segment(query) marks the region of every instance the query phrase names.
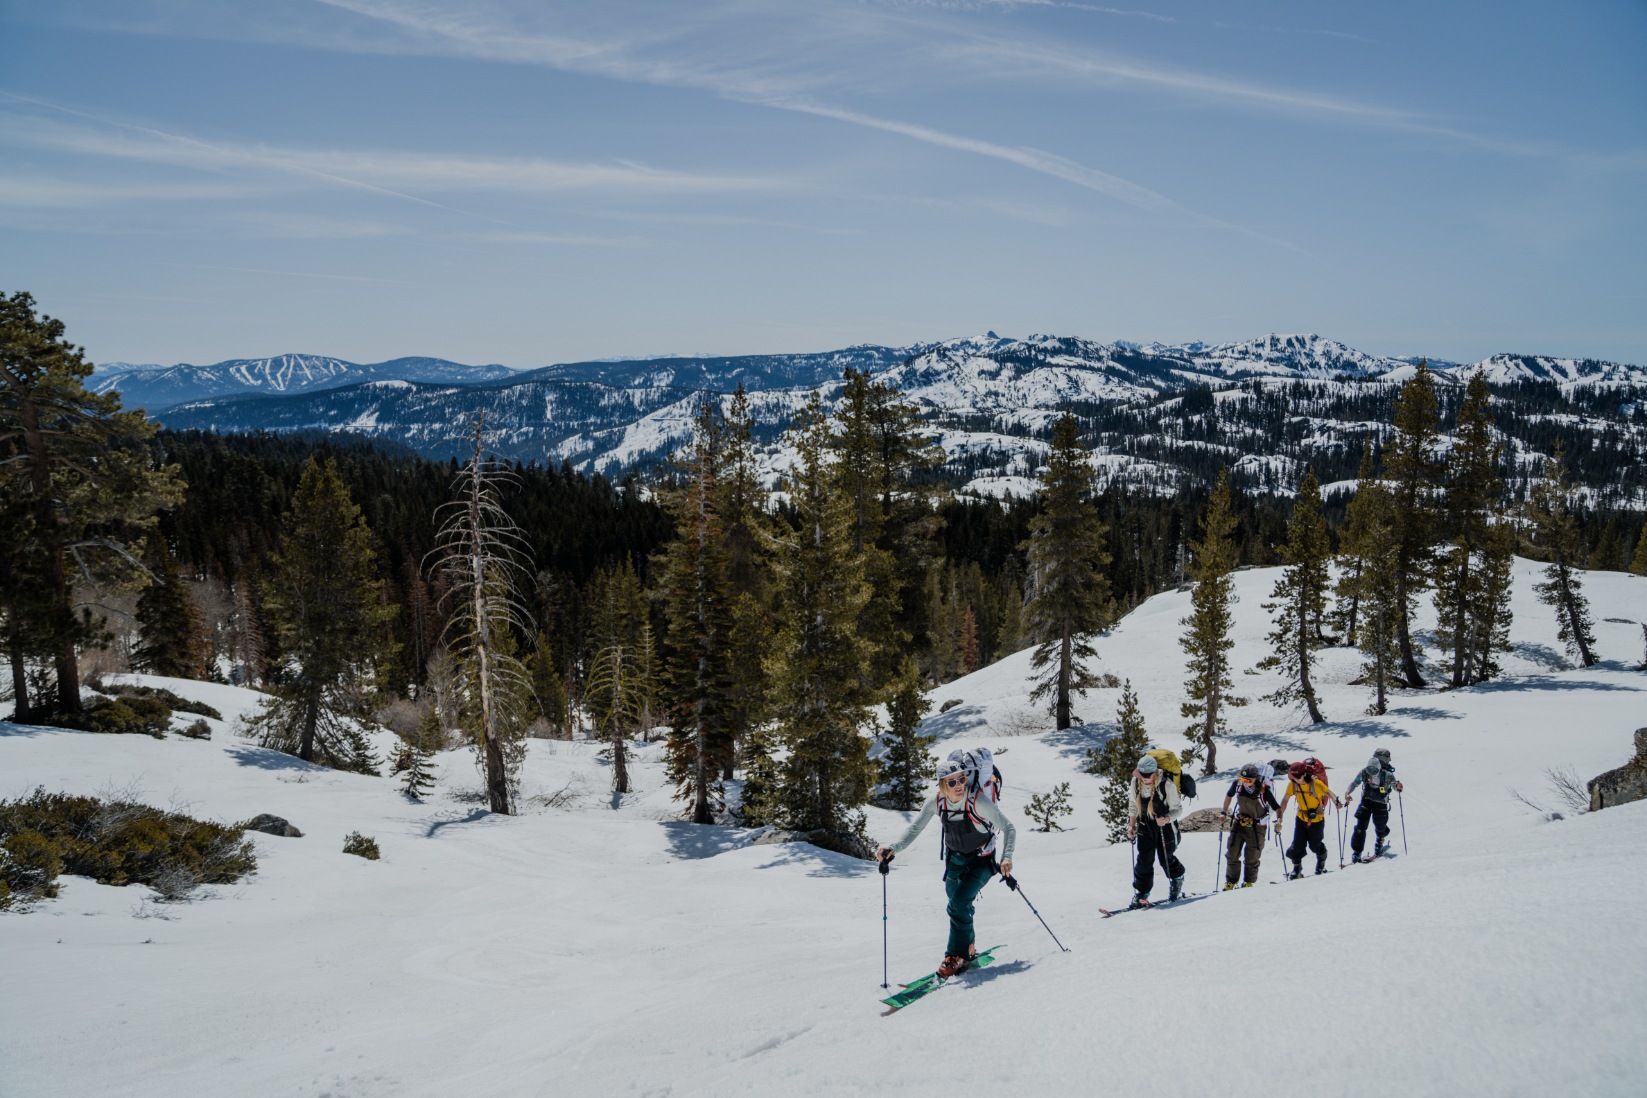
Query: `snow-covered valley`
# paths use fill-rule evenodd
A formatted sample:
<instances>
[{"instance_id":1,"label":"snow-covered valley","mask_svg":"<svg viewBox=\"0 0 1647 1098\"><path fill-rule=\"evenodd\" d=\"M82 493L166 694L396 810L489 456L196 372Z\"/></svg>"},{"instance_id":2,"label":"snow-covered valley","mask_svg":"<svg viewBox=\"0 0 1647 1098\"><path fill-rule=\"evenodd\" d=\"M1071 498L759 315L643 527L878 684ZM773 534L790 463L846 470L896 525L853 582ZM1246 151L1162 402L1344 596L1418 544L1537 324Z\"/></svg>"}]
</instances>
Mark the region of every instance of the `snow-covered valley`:
<instances>
[{"instance_id":1,"label":"snow-covered valley","mask_svg":"<svg viewBox=\"0 0 1647 1098\"><path fill-rule=\"evenodd\" d=\"M1019 1095L1164 1094L1638 1095L1647 1084L1647 939L1647 801L1576 817L1550 793L1547 769L1589 777L1624 762L1647 715L1641 620L1647 620L1647 577L1587 573L1602 664L1569 670L1550 613L1530 593L1537 565L1517 561L1513 654L1501 681L1458 691L1399 692L1387 717L1369 717L1353 651L1323 652L1321 727L1258 700L1276 681L1269 673L1238 674L1234 732L1192 808L1217 806L1230 770L1248 760L1319 755L1340 789L1375 747L1388 747L1405 786L1406 857L1338 870L1336 819L1329 819L1330 875L1285 883L1272 847L1258 887L1107 921L1096 913L1129 897L1129 848L1104 842L1095 778L1081 772L1082 754L1110 731L1118 690L1095 690L1078 708L1088 724L1057 734L1028 700L1026 651L932 691L937 750L985 744L1000 752L1006 812L1020 825L1017 877L1070 952L1061 953L1019 898L993 882L978 902L980 943L1006 943L997 961L891 1017L881 1016L881 880L872 865L803 845L752 845L748 831L677 823L657 744L639 748L638 793L615 800L593 744L531 741L520 817L488 816L469 753L440 755L440 784L425 804L406 801L392 781L313 768L235 737L230 725L257 695L222 685L150 679L224 711L210 741L114 736L0 724L0 795L124 790L222 822L275 812L304 830L302 839L256 835L257 874L186 904L156 904L148 890L65 878L61 897L0 919L0 1095L13 1096L176 1095L839 1095L952 1093L957 1085ZM1184 592L1153 597L1098 641L1102 669L1134 683L1154 743L1181 748ZM945 921L935 837L929 830L886 880L892 980L931 972L942 952ZM1272 569L1237 573L1236 667L1249 670L1263 654ZM1067 780L1076 810L1064 832L1030 832L1024 803ZM1194 893L1221 881L1216 834L1188 834L1182 852ZM379 840L378 863L340 854L345 834L358 830ZM869 833L889 841L907 816L870 808ZM1568 817L1533 812L1512 791Z\"/></svg>"}]
</instances>

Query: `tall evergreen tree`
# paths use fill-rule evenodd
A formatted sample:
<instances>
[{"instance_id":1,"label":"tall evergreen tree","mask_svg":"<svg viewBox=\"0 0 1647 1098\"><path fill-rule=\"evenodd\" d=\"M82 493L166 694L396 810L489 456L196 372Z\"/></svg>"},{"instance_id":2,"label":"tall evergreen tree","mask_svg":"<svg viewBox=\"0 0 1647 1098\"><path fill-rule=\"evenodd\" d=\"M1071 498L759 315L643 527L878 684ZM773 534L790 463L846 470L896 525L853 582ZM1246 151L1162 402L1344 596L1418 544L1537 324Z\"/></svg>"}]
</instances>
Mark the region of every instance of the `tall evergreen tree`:
<instances>
[{"instance_id":1,"label":"tall evergreen tree","mask_svg":"<svg viewBox=\"0 0 1647 1098\"><path fill-rule=\"evenodd\" d=\"M436 513L441 526L432 555L448 591L452 613L446 642L455 664L460 723L473 745L485 781L489 809L496 814L513 814L527 735L535 707L529 671L518 657L517 633L532 636L532 624L521 593L533 571L525 537L501 504L501 492L515 483L509 466L488 456L484 416L476 416L471 432L469 456L453 478L453 498Z\"/></svg>"},{"instance_id":2,"label":"tall evergreen tree","mask_svg":"<svg viewBox=\"0 0 1647 1098\"><path fill-rule=\"evenodd\" d=\"M0 616L4 617L18 718L81 711L77 647L94 639L96 628L88 614L77 613L75 588L78 583L98 598L138 587L143 572L128 547L148 533L158 512L176 505L183 493L176 468L155 469L143 445L155 431L141 411L122 412L117 395L91 393L83 384L93 369L81 349L67 342L63 323L37 312L31 294L0 294L0 511L11 526L6 564L0 572ZM25 667L33 659L50 660L55 674L55 698L30 695Z\"/></svg>"},{"instance_id":3,"label":"tall evergreen tree","mask_svg":"<svg viewBox=\"0 0 1647 1098\"><path fill-rule=\"evenodd\" d=\"M1356 497L1362 509L1362 522L1355 541L1347 550L1363 562L1360 581L1361 619L1355 641L1364 658L1365 678L1374 686L1374 699L1367 712L1378 716L1387 712L1388 690L1396 680L1401 656L1398 624L1410 597L1404 594L1399 578L1398 530L1392 511L1395 505L1392 493L1384 483L1375 481L1362 485Z\"/></svg>"},{"instance_id":4,"label":"tall evergreen tree","mask_svg":"<svg viewBox=\"0 0 1647 1098\"><path fill-rule=\"evenodd\" d=\"M607 743L613 768L612 791L622 795L633 791L628 768L628 739L642 727L646 704L640 664L636 647L619 643L601 647L596 651L585 685L587 696L601 700L591 710L597 734Z\"/></svg>"},{"instance_id":5,"label":"tall evergreen tree","mask_svg":"<svg viewBox=\"0 0 1647 1098\"><path fill-rule=\"evenodd\" d=\"M1515 535L1513 526L1505 520L1493 526L1488 533L1478 577L1477 592L1472 599L1471 639L1468 665L1472 682L1484 682L1497 677L1501 670L1497 656L1511 650L1510 633Z\"/></svg>"},{"instance_id":6,"label":"tall evergreen tree","mask_svg":"<svg viewBox=\"0 0 1647 1098\"><path fill-rule=\"evenodd\" d=\"M960 675L970 674L979 668L979 644L977 620L970 602L964 608L958 630L956 642L958 665L957 669Z\"/></svg>"},{"instance_id":7,"label":"tall evergreen tree","mask_svg":"<svg viewBox=\"0 0 1647 1098\"><path fill-rule=\"evenodd\" d=\"M1202 539L1191 544L1192 560L1188 571L1195 584L1191 594L1191 614L1180 622L1187 628L1179 643L1188 656L1187 700L1181 704L1181 716L1194 719L1184 732L1193 744L1188 757L1204 757L1205 775L1216 773L1216 738L1228 733L1225 708L1246 705L1246 699L1233 694L1229 652L1234 642L1230 634L1232 623L1233 572L1238 559L1234 538L1236 523L1227 469L1222 472L1201 521Z\"/></svg>"},{"instance_id":8,"label":"tall evergreen tree","mask_svg":"<svg viewBox=\"0 0 1647 1098\"><path fill-rule=\"evenodd\" d=\"M587 640L590 668L607 652L618 650L620 655L605 657L621 673L612 681L621 682L626 695L625 704L634 714L614 724L608 711L618 700L608 690L589 681L584 682L583 702L596 728L611 729L621 726L625 736L641 731L648 706L649 686L643 681L647 670L642 659L645 632L649 624L645 591L631 562L626 560L616 565L599 569L591 582L587 598L588 612Z\"/></svg>"},{"instance_id":9,"label":"tall evergreen tree","mask_svg":"<svg viewBox=\"0 0 1647 1098\"><path fill-rule=\"evenodd\" d=\"M1488 647L1487 662L1491 664L1492 638L1508 631L1508 592L1497 589L1492 581L1499 578L1503 568L1493 571L1492 551L1504 540L1494 536L1505 488L1496 471L1502 449L1493 437L1489 390L1483 373L1478 369L1469 383L1458 417L1454 443L1447 458L1447 481L1442 513L1451 541L1437 565L1435 574L1439 640L1444 650L1450 650L1451 686L1457 687L1480 681L1486 668L1479 658L1484 642ZM1489 615L1494 619L1491 625L1481 620Z\"/></svg>"},{"instance_id":10,"label":"tall evergreen tree","mask_svg":"<svg viewBox=\"0 0 1647 1098\"><path fill-rule=\"evenodd\" d=\"M866 798L873 774L861 728L867 719L868 692L866 670L872 647L858 632L858 623L871 592L863 574L862 557L854 548L850 497L836 490L826 458L830 427L816 392L790 434L797 457L790 486L797 528L782 540L778 561L779 624L769 663L770 697L780 745L787 749L774 799L788 827L860 830L862 818L850 815Z\"/></svg>"},{"instance_id":11,"label":"tall evergreen tree","mask_svg":"<svg viewBox=\"0 0 1647 1098\"><path fill-rule=\"evenodd\" d=\"M380 601L371 531L338 474L334 460L322 467L312 459L306 464L285 519L281 548L273 559L265 594L266 610L282 654L281 680L250 726L266 746L338 768L376 774L376 761L361 724L374 714L379 672L393 653L384 649L382 625L395 610Z\"/></svg>"},{"instance_id":12,"label":"tall evergreen tree","mask_svg":"<svg viewBox=\"0 0 1647 1098\"><path fill-rule=\"evenodd\" d=\"M1104 543L1107 531L1091 501L1092 473L1073 415L1066 411L1055 424L1052 444L1040 483L1042 510L1029 524L1028 559L1032 591L1023 611L1027 629L1038 645L1030 661L1037 675L1032 701L1047 701L1059 731L1073 724L1072 698L1100 684L1087 662L1097 658L1091 637L1108 627L1109 582L1105 569L1111 559Z\"/></svg>"},{"instance_id":13,"label":"tall evergreen tree","mask_svg":"<svg viewBox=\"0 0 1647 1098\"><path fill-rule=\"evenodd\" d=\"M1647 575L1647 525L1643 529L1638 538L1629 570L1633 575Z\"/></svg>"},{"instance_id":14,"label":"tall evergreen tree","mask_svg":"<svg viewBox=\"0 0 1647 1098\"><path fill-rule=\"evenodd\" d=\"M727 562L719 511L718 473L722 465L720 427L710 404L701 407L691 449L685 463L686 481L672 501L678 538L665 550L662 584L668 623L668 657L666 673L671 729L669 748L671 778L677 783L677 798L690 801L692 822L713 823L725 800L720 780L732 757L735 728L731 658L732 601L726 574Z\"/></svg>"},{"instance_id":15,"label":"tall evergreen tree","mask_svg":"<svg viewBox=\"0 0 1647 1098\"><path fill-rule=\"evenodd\" d=\"M177 562L164 540L156 538L156 548L149 556L150 583L138 597L136 612L141 641L131 655L134 669L164 676L186 678L203 677L207 660L200 644L200 615L181 576Z\"/></svg>"},{"instance_id":16,"label":"tall evergreen tree","mask_svg":"<svg viewBox=\"0 0 1647 1098\"><path fill-rule=\"evenodd\" d=\"M1321 620L1326 611L1330 549L1326 524L1322 516L1319 485L1312 468L1307 470L1301 484L1281 556L1285 566L1272 591L1273 602L1264 607L1275 615L1274 630L1268 635L1273 652L1258 664L1259 668L1280 670L1287 681L1266 699L1282 707L1303 700L1313 724L1324 722L1310 676L1313 651L1319 642Z\"/></svg>"},{"instance_id":17,"label":"tall evergreen tree","mask_svg":"<svg viewBox=\"0 0 1647 1098\"><path fill-rule=\"evenodd\" d=\"M1106 836L1112 844L1125 840L1130 806L1130 778L1138 760L1149 747L1148 737L1136 694L1129 680L1124 683L1117 710L1115 731L1097 748L1088 750L1084 770L1104 779L1100 800L1099 814L1106 827Z\"/></svg>"},{"instance_id":18,"label":"tall evergreen tree","mask_svg":"<svg viewBox=\"0 0 1647 1098\"><path fill-rule=\"evenodd\" d=\"M880 779L887 787L887 805L903 812L919 808L931 773L932 761L929 751L937 736L921 734L920 723L930 708L930 701L924 696L919 668L913 658L906 656L900 674L887 698L888 728L881 738L885 748L880 765Z\"/></svg>"},{"instance_id":19,"label":"tall evergreen tree","mask_svg":"<svg viewBox=\"0 0 1647 1098\"><path fill-rule=\"evenodd\" d=\"M1413 377L1403 385L1394 407L1393 424L1396 432L1385 454L1385 476L1395 504L1390 513L1396 537L1397 637L1402 673L1410 687L1424 687L1412 641L1411 614L1418 594L1432 582L1435 565L1434 545L1437 522L1435 500L1444 467L1437 457L1437 400L1433 375L1421 360Z\"/></svg>"},{"instance_id":20,"label":"tall evergreen tree","mask_svg":"<svg viewBox=\"0 0 1647 1098\"><path fill-rule=\"evenodd\" d=\"M1372 443L1370 438L1363 446L1354 494L1347 506L1338 559L1338 576L1334 589L1336 601L1334 613L1335 625L1343 632L1343 643L1354 646L1357 642L1357 630L1363 583L1362 579L1369 563L1359 550L1366 542L1369 523L1369 513L1376 495L1367 489L1377 484L1374 468Z\"/></svg>"},{"instance_id":21,"label":"tall evergreen tree","mask_svg":"<svg viewBox=\"0 0 1647 1098\"><path fill-rule=\"evenodd\" d=\"M1530 487L1527 508L1533 527L1534 543L1548 562L1543 572L1543 581L1534 587L1539 600L1555 610L1558 623L1558 635L1571 655L1585 667L1593 666L1598 659L1594 652L1594 634L1587 600L1582 593L1582 583L1578 572L1585 558L1584 546L1570 502L1572 492L1560 447L1554 455L1544 462L1540 478Z\"/></svg>"},{"instance_id":22,"label":"tall evergreen tree","mask_svg":"<svg viewBox=\"0 0 1647 1098\"><path fill-rule=\"evenodd\" d=\"M552 735L563 736L568 734L570 727L567 692L559 668L552 643L544 632L539 630L532 652L525 661L538 714L550 727Z\"/></svg>"}]
</instances>

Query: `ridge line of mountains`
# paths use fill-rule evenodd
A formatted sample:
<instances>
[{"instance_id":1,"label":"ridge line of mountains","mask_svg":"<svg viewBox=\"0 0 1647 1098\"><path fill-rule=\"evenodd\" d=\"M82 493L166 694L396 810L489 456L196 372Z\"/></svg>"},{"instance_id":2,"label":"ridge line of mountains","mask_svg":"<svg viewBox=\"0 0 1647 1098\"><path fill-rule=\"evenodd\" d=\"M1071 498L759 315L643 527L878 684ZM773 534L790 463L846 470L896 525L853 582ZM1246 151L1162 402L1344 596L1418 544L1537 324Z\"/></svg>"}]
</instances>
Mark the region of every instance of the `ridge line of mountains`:
<instances>
[{"instance_id":1,"label":"ridge line of mountains","mask_svg":"<svg viewBox=\"0 0 1647 1098\"><path fill-rule=\"evenodd\" d=\"M1065 407L1082 419L1100 475L1165 493L1208 478L1225 465L1247 490L1287 491L1309 462L1326 483L1352 476L1363 439L1382 437L1397 385L1412 375L1418 359L1374 356L1317 335L1276 335L1230 344L1104 343L1068 337L1006 338L990 334L904 348L864 345L812 354L671 357L567 363L524 371L414 356L363 365L325 356L295 355L165 367L116 363L98 367L87 384L98 391L119 390L127 407L143 407L167 427L216 431L339 432L392 440L435 458L457 454L456 424L484 409L501 455L617 476L655 466L690 436L692 414L703 399L722 399L741 383L749 396L764 468L774 480L789 464L781 433L815 388L832 404L848 366L896 387L918 408L946 451L945 478L960 491L993 496L1028 494L1052 419ZM1442 389L1443 426L1455 393L1479 367L1493 386L1509 471L1532 467L1561 441L1578 478L1603 506L1647 507L1647 484L1630 454L1647 451L1647 368L1599 360L1506 354L1469 364L1429 360Z\"/></svg>"}]
</instances>

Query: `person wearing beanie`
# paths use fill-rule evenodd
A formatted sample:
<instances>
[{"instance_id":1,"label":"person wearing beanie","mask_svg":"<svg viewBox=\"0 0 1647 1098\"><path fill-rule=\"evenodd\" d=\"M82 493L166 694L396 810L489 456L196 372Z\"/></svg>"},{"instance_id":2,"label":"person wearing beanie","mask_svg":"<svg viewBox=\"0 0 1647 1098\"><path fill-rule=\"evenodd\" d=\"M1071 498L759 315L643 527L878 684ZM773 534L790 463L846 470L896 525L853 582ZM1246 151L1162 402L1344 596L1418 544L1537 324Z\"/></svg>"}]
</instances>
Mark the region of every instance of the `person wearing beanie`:
<instances>
[{"instance_id":1,"label":"person wearing beanie","mask_svg":"<svg viewBox=\"0 0 1647 1098\"><path fill-rule=\"evenodd\" d=\"M966 768L964 752L956 752L937 766L938 789L900 839L891 846L881 846L876 853L878 861L886 861L905 850L935 817L941 817L940 850L943 861L949 932L945 955L936 974L945 980L968 968L975 953L974 904L979 893L997 871L1008 877L1012 872L1016 830L984 788L990 779Z\"/></svg>"},{"instance_id":2,"label":"person wearing beanie","mask_svg":"<svg viewBox=\"0 0 1647 1098\"><path fill-rule=\"evenodd\" d=\"M1270 785L1258 764L1249 763L1242 767L1226 794L1220 814L1220 822L1229 824L1230 832L1224 890L1234 889L1244 874L1243 888L1255 885L1267 837L1267 826L1264 821L1271 810L1279 810ZM1230 814L1231 801L1235 801L1236 811L1233 819Z\"/></svg>"},{"instance_id":3,"label":"person wearing beanie","mask_svg":"<svg viewBox=\"0 0 1647 1098\"><path fill-rule=\"evenodd\" d=\"M1351 782L1346 793L1346 806L1350 803L1357 785L1364 785L1363 799L1355 815L1355 827L1351 837L1352 862L1358 863L1368 859L1362 857L1369 821L1375 829L1374 858L1384 856L1388 851L1390 791L1402 791L1405 786L1396 778L1389 749L1380 748Z\"/></svg>"},{"instance_id":4,"label":"person wearing beanie","mask_svg":"<svg viewBox=\"0 0 1647 1098\"><path fill-rule=\"evenodd\" d=\"M1169 880L1170 887L1169 902L1180 899L1186 870L1176 855L1178 836L1175 823L1182 811L1182 800L1176 785L1168 775L1162 773L1156 758L1146 755L1140 758L1131 778L1129 796L1128 838L1137 842L1137 853L1134 869L1134 896L1129 908L1147 906L1154 881L1154 865L1158 858Z\"/></svg>"}]
</instances>

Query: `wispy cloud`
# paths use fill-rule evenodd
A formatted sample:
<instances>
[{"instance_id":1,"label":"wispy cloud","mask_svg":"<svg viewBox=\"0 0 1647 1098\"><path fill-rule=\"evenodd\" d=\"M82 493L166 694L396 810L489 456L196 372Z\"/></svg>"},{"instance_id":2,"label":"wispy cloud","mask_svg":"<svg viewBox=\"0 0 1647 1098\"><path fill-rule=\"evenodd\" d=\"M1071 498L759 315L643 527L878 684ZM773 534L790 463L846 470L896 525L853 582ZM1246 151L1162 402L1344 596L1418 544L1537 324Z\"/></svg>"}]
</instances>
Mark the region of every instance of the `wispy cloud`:
<instances>
[{"instance_id":1,"label":"wispy cloud","mask_svg":"<svg viewBox=\"0 0 1647 1098\"><path fill-rule=\"evenodd\" d=\"M250 185L192 182L132 182L88 183L54 177L38 176L0 176L0 206L49 209L81 209L137 202L180 202L245 198L267 193L267 188Z\"/></svg>"}]
</instances>

